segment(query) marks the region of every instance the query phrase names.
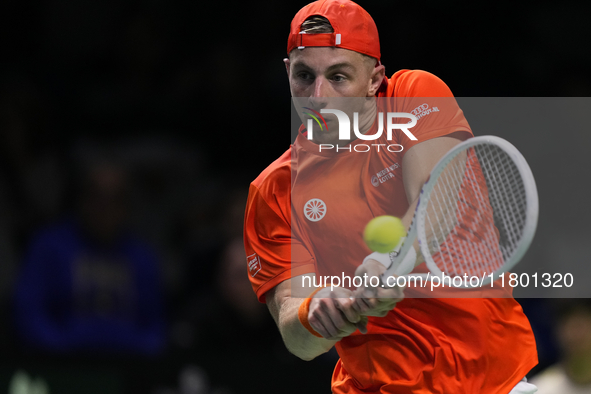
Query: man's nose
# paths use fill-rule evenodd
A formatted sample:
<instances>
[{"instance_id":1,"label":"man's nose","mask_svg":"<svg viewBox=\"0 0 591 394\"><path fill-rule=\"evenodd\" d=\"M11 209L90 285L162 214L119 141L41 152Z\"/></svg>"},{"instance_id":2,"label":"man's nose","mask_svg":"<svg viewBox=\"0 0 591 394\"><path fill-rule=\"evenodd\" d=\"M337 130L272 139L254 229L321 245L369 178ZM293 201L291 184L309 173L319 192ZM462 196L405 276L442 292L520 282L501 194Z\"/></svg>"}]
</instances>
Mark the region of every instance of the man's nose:
<instances>
[{"instance_id":1,"label":"man's nose","mask_svg":"<svg viewBox=\"0 0 591 394\"><path fill-rule=\"evenodd\" d=\"M310 101L312 106L319 109L326 107L329 95L330 84L327 80L321 77L317 77L314 82L313 89L310 97Z\"/></svg>"}]
</instances>

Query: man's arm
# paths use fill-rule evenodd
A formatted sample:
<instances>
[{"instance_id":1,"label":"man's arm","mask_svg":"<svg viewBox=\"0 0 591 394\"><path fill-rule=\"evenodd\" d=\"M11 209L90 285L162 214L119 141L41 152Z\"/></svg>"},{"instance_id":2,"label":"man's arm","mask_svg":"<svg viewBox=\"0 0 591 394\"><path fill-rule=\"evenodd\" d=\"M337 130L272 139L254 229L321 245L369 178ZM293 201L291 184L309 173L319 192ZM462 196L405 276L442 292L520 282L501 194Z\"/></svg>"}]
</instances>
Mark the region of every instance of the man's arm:
<instances>
[{"instance_id":1,"label":"man's arm","mask_svg":"<svg viewBox=\"0 0 591 394\"><path fill-rule=\"evenodd\" d=\"M310 325L323 337L319 338L310 333L301 323L298 316L298 311L304 299L291 297L291 280L299 280L300 276L284 281L266 293L266 303L278 327L287 348L291 353L304 360L309 361L331 349L340 339L349 335L359 328L363 333L368 319L363 317L352 308L351 291L343 288L335 288L333 292L328 288L323 289L316 293L310 304L308 318ZM315 274L306 274L311 277Z\"/></svg>"},{"instance_id":2,"label":"man's arm","mask_svg":"<svg viewBox=\"0 0 591 394\"><path fill-rule=\"evenodd\" d=\"M417 201L423 185L428 179L431 171L437 163L448 151L468 137L468 134L464 132L457 132L448 135L427 140L414 146L404 155L402 163L403 179L407 200L411 202ZM409 222L405 225L410 225L416 204L410 204L409 211L403 216Z\"/></svg>"}]
</instances>

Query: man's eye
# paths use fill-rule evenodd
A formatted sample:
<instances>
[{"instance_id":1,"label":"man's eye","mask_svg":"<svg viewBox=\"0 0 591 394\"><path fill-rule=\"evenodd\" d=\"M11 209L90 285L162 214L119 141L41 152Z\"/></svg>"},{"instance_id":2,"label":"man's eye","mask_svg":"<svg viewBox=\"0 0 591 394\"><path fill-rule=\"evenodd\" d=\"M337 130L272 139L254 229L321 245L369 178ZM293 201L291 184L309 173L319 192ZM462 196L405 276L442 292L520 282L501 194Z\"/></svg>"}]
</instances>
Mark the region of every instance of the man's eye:
<instances>
[{"instance_id":1,"label":"man's eye","mask_svg":"<svg viewBox=\"0 0 591 394\"><path fill-rule=\"evenodd\" d=\"M341 82L345 80L346 78L344 76L340 75L334 75L332 78L333 81L337 82Z\"/></svg>"},{"instance_id":2,"label":"man's eye","mask_svg":"<svg viewBox=\"0 0 591 394\"><path fill-rule=\"evenodd\" d=\"M309 80L313 79L312 75L310 73L304 72L302 72L297 74L298 78L304 80Z\"/></svg>"}]
</instances>

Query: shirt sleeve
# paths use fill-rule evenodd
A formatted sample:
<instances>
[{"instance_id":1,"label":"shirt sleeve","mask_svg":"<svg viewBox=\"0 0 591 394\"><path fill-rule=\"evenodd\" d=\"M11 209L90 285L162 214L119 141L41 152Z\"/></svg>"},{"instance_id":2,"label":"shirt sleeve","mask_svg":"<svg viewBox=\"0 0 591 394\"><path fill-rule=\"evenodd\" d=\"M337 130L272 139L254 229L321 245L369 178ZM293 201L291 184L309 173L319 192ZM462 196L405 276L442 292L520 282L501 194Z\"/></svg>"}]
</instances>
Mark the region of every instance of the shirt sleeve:
<instances>
[{"instance_id":1,"label":"shirt sleeve","mask_svg":"<svg viewBox=\"0 0 591 394\"><path fill-rule=\"evenodd\" d=\"M293 235L291 229L291 213L290 188L277 188L277 184L268 178L263 185L257 186L253 183L250 187L245 214L244 233L244 242L247 259L247 267L250 281L259 301L265 303L265 293L283 281L299 275L315 272L315 260L306 247L297 239Z\"/></svg>"},{"instance_id":2,"label":"shirt sleeve","mask_svg":"<svg viewBox=\"0 0 591 394\"><path fill-rule=\"evenodd\" d=\"M390 96L395 98L396 112L403 112L410 113L418 118L417 124L408 130L417 140L413 140L407 133L399 129L395 129L396 138L403 147L405 153L416 144L432 138L448 135L455 132L462 132L472 137L472 132L463 112L459 107L456 100L448 86L437 76L422 70L403 70L396 73L392 78L392 84L388 92ZM407 123L409 119L400 119L399 123Z\"/></svg>"}]
</instances>

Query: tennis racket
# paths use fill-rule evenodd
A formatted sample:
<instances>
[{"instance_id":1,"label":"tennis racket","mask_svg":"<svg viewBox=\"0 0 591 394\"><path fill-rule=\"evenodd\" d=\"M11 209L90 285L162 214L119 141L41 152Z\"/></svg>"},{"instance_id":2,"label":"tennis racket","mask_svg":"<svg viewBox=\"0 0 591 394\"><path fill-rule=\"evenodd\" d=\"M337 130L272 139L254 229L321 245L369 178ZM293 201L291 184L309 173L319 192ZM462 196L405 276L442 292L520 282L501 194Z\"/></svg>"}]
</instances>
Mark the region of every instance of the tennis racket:
<instances>
[{"instance_id":1,"label":"tennis racket","mask_svg":"<svg viewBox=\"0 0 591 394\"><path fill-rule=\"evenodd\" d=\"M480 277L479 286L490 283L515 266L525 254L535 234L538 216L538 196L534 178L526 160L514 146L502 138L491 136L479 136L467 140L452 148L437 164L431 172L428 181L423 185L413 219L406 236L398 252L391 252L391 263L381 279L384 284L388 276L408 275L414 268L414 263L405 267L401 263L417 238L420 250L430 273L411 275L428 280L437 275ZM461 287L474 287L463 281Z\"/></svg>"}]
</instances>

